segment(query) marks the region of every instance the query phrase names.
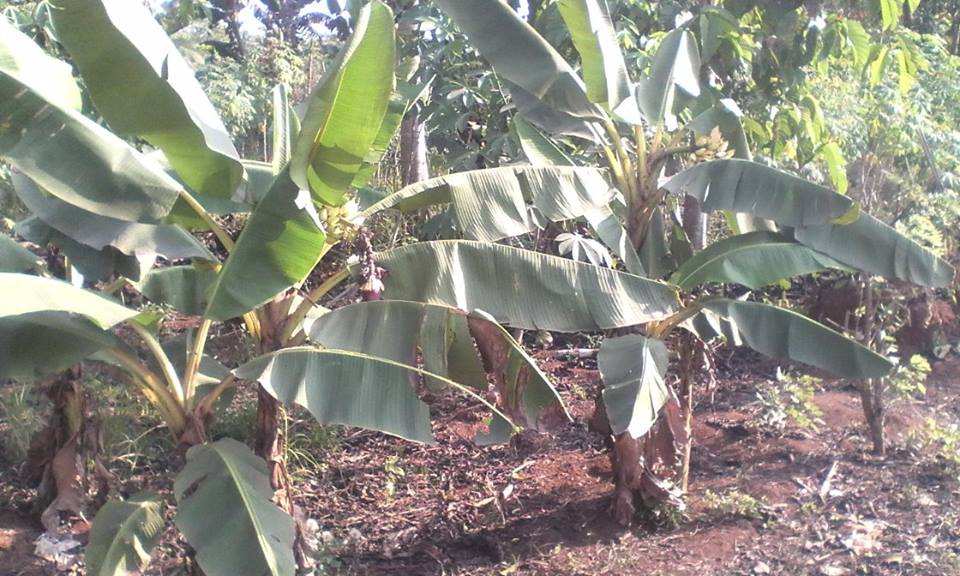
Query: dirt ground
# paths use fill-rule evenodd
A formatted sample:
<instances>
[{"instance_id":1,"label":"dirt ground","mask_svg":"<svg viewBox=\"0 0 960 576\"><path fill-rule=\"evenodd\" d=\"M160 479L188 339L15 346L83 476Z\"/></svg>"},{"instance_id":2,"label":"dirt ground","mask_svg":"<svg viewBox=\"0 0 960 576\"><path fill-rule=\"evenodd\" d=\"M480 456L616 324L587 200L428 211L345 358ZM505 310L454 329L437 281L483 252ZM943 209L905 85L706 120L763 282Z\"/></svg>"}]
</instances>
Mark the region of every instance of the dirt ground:
<instances>
[{"instance_id":1,"label":"dirt ground","mask_svg":"<svg viewBox=\"0 0 960 576\"><path fill-rule=\"evenodd\" d=\"M551 353L540 353L541 366L553 376L575 420L552 435L524 434L509 445L479 448L471 440L482 424L482 413L452 398L433 398L437 444L427 447L365 431L342 430L333 447L314 455L315 464L295 471L300 505L317 524L327 548L326 565L330 573L356 575L765 575L960 575L960 477L916 446L929 416L945 422L960 422L960 357L935 363L923 398L896 403L888 418L890 453L882 459L871 456L856 394L842 382L827 382L814 400L824 414L817 431L791 430L776 435L757 427L756 383L772 377L776 366L751 354L738 354L720 366L720 384L712 394L704 394L697 408L691 488L685 513L647 513L632 529L622 529L610 521L611 468L602 437L587 428L598 390L598 375L592 361L560 360ZM22 489L13 469L4 468L0 480L0 575L57 573L30 554L39 532L35 516L27 515L29 492ZM172 574L178 543L170 531L147 574Z\"/></svg>"}]
</instances>

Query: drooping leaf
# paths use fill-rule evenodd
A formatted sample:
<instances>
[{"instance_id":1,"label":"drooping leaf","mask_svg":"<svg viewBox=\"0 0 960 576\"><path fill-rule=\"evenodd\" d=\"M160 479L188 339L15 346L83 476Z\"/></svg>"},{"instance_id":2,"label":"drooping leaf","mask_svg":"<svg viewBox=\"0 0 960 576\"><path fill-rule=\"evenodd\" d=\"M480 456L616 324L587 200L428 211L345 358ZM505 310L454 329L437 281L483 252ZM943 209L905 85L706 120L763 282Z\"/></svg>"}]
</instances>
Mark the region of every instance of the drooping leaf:
<instances>
[{"instance_id":1,"label":"drooping leaf","mask_svg":"<svg viewBox=\"0 0 960 576\"><path fill-rule=\"evenodd\" d=\"M853 268L890 279L897 279L932 287L944 287L951 284L955 271L949 263L869 214L862 214L855 222L846 225L830 224L797 228L794 235L798 241Z\"/></svg>"},{"instance_id":2,"label":"drooping leaf","mask_svg":"<svg viewBox=\"0 0 960 576\"><path fill-rule=\"evenodd\" d=\"M678 88L685 94L694 98L700 95L699 76L700 58L696 40L692 33L683 28L677 28L669 33L662 41L654 56L649 75L640 79L636 85L636 99L643 114L649 123L656 126L670 123Z\"/></svg>"},{"instance_id":3,"label":"drooping leaf","mask_svg":"<svg viewBox=\"0 0 960 576\"><path fill-rule=\"evenodd\" d=\"M693 166L679 173L663 185L670 192L688 194L699 200L704 211L724 210L750 214L760 218L769 219L786 226L805 226L829 223L856 213L854 202L845 196L782 171L744 160L717 160Z\"/></svg>"},{"instance_id":4,"label":"drooping leaf","mask_svg":"<svg viewBox=\"0 0 960 576\"><path fill-rule=\"evenodd\" d=\"M546 103L536 95L527 91L519 85L505 79L501 79L502 85L508 94L519 115L526 119L532 124L550 134L557 136L571 136L590 141L595 143L599 141L598 133L593 119L586 119L563 112Z\"/></svg>"},{"instance_id":5,"label":"drooping leaf","mask_svg":"<svg viewBox=\"0 0 960 576\"><path fill-rule=\"evenodd\" d=\"M518 424L537 429L541 421L541 415L553 411L563 412L563 404L550 382L518 343L491 319L478 313L469 314L453 307L392 300L385 300L345 306L324 315L315 321L310 329L310 340L326 348L353 351L384 358L410 366L417 366L419 349L425 370L481 391L488 387L484 367L488 368L502 403L500 407ZM444 385L440 380L427 380L435 388Z\"/></svg>"},{"instance_id":6,"label":"drooping leaf","mask_svg":"<svg viewBox=\"0 0 960 576\"><path fill-rule=\"evenodd\" d=\"M82 103L80 90L73 77L71 67L66 63L50 57L34 42L28 37L21 33L4 18L0 18L0 67L8 73L16 76L25 84L30 86L39 94L65 109L80 110Z\"/></svg>"},{"instance_id":7,"label":"drooping leaf","mask_svg":"<svg viewBox=\"0 0 960 576\"><path fill-rule=\"evenodd\" d=\"M394 300L366 302L343 307L325 314L313 322L309 330L310 340L324 348L362 353L387 359L409 366L417 366L417 350L422 350L424 369L477 389L486 389L487 383L484 371L474 348L467 324L467 313L452 307Z\"/></svg>"},{"instance_id":8,"label":"drooping leaf","mask_svg":"<svg viewBox=\"0 0 960 576\"><path fill-rule=\"evenodd\" d=\"M192 447L187 453L187 463L174 480L174 493L178 503L178 510L174 522L196 553L196 560L207 576L233 576L241 573L256 576L292 576L296 569L293 551L295 532L293 519L271 501L273 495L266 463L243 444L228 437L215 442Z\"/></svg>"},{"instance_id":9,"label":"drooping leaf","mask_svg":"<svg viewBox=\"0 0 960 576\"><path fill-rule=\"evenodd\" d=\"M120 0L52 0L52 12L60 43L66 47L79 70L94 103L112 129L120 135L141 137L164 152L173 167L190 188L200 194L228 198L236 192L242 181L243 169L226 128L189 67L163 29L143 3Z\"/></svg>"},{"instance_id":10,"label":"drooping leaf","mask_svg":"<svg viewBox=\"0 0 960 576\"><path fill-rule=\"evenodd\" d=\"M886 375L895 367L890 361L860 344L825 326L793 311L762 303L722 299L704 303L704 308L732 322L744 344L757 351L775 358L784 358L818 367L841 377L856 378L880 378Z\"/></svg>"},{"instance_id":11,"label":"drooping leaf","mask_svg":"<svg viewBox=\"0 0 960 576\"><path fill-rule=\"evenodd\" d=\"M378 135L395 85L394 76L395 31L392 11L379 0L374 0L362 8L351 37L311 95L298 140L294 146L290 167L291 179L302 189L310 189L315 202L336 205L342 204L346 193Z\"/></svg>"},{"instance_id":12,"label":"drooping leaf","mask_svg":"<svg viewBox=\"0 0 960 576\"><path fill-rule=\"evenodd\" d=\"M140 573L150 561L150 553L164 527L163 508L163 500L159 494L152 492L141 492L125 500L109 500L97 513L90 528L89 541L85 555L87 574L91 576L123 576Z\"/></svg>"},{"instance_id":13,"label":"drooping leaf","mask_svg":"<svg viewBox=\"0 0 960 576\"><path fill-rule=\"evenodd\" d=\"M183 258L198 258L214 262L215 257L194 237L184 230L174 225L162 224L158 225L129 222L94 213L67 203L53 195L46 195L27 176L14 172L11 177L16 193L33 214L61 233L96 250L111 246L127 256L164 256L170 259Z\"/></svg>"},{"instance_id":14,"label":"drooping leaf","mask_svg":"<svg viewBox=\"0 0 960 576\"><path fill-rule=\"evenodd\" d=\"M256 358L235 370L235 374L240 378L258 381L268 392L283 403L300 405L305 408L322 424L340 424L380 431L407 439L427 443L433 443L428 407L418 399L411 384L411 374L417 374L417 369L388 359L355 352L300 347L286 349Z\"/></svg>"},{"instance_id":15,"label":"drooping leaf","mask_svg":"<svg viewBox=\"0 0 960 576\"><path fill-rule=\"evenodd\" d=\"M63 94L48 96L49 86L36 87L27 80L23 80L15 62L0 58L0 100L4 103L0 110L0 156L48 191L66 202L93 212L132 222L157 223L167 215L180 193L181 187L158 167L122 140L72 108L63 107ZM12 29L2 36L21 34Z\"/></svg>"},{"instance_id":16,"label":"drooping leaf","mask_svg":"<svg viewBox=\"0 0 960 576\"><path fill-rule=\"evenodd\" d=\"M439 241L409 245L379 253L375 260L390 273L384 280L386 298L455 306L468 311L481 310L492 315L497 321L514 327L565 332L605 329L635 325L665 317L677 306L676 293L666 285L637 276L570 260L501 245L466 241Z\"/></svg>"},{"instance_id":17,"label":"drooping leaf","mask_svg":"<svg viewBox=\"0 0 960 576\"><path fill-rule=\"evenodd\" d=\"M100 350L122 345L120 340L110 332L98 327L87 319L62 312L33 312L0 318L0 379L10 378L31 382L45 375L67 369Z\"/></svg>"},{"instance_id":18,"label":"drooping leaf","mask_svg":"<svg viewBox=\"0 0 960 576\"><path fill-rule=\"evenodd\" d=\"M108 246L101 249L96 249L73 239L48 225L36 216L20 221L16 227L17 233L29 241L42 246L53 245L60 249L69 259L71 266L81 273L86 281L108 281L116 277L123 277L136 281L140 279L142 272L152 266L152 259L146 258L142 261L137 257L124 254L115 248Z\"/></svg>"},{"instance_id":19,"label":"drooping leaf","mask_svg":"<svg viewBox=\"0 0 960 576\"><path fill-rule=\"evenodd\" d=\"M8 236L0 233L0 272L23 272L34 269L37 265L39 258L27 249Z\"/></svg>"},{"instance_id":20,"label":"drooping leaf","mask_svg":"<svg viewBox=\"0 0 960 576\"><path fill-rule=\"evenodd\" d=\"M224 320L242 315L307 277L318 261L325 242L325 236L316 211L307 193L298 189L286 171L277 177L269 193L256 207L210 290L207 316L215 320Z\"/></svg>"},{"instance_id":21,"label":"drooping leaf","mask_svg":"<svg viewBox=\"0 0 960 576\"><path fill-rule=\"evenodd\" d=\"M617 114L622 103L626 107L623 114L628 118L636 117L639 112L632 91L632 85L610 16L606 0L561 0L558 5L559 11L569 30L574 44L581 57L583 74L588 97L592 102L604 104L610 112Z\"/></svg>"},{"instance_id":22,"label":"drooping leaf","mask_svg":"<svg viewBox=\"0 0 960 576\"><path fill-rule=\"evenodd\" d=\"M631 437L638 438L647 433L656 421L659 412L670 396L665 380L668 367L669 353L663 341L634 334L622 337L604 339L598 355L598 364L604 387L602 394L607 415L613 434L629 433Z\"/></svg>"},{"instance_id":23,"label":"drooping leaf","mask_svg":"<svg viewBox=\"0 0 960 576\"><path fill-rule=\"evenodd\" d=\"M630 272L643 273L643 268L622 226L610 210L609 205L615 192L599 169L567 166L513 166L456 173L415 183L402 189L366 210L365 215L390 208L406 211L442 203L452 202L457 226L467 239L489 242L534 231L536 226L529 213L528 204L536 207L547 220L557 222L584 217L613 252L622 258Z\"/></svg>"},{"instance_id":24,"label":"drooping leaf","mask_svg":"<svg viewBox=\"0 0 960 576\"><path fill-rule=\"evenodd\" d=\"M202 315L207 307L208 293L216 278L217 273L211 269L203 269L192 266L185 265L161 268L154 270L145 275L140 286L141 293L150 300L156 303L169 305L181 313L191 315Z\"/></svg>"},{"instance_id":25,"label":"drooping leaf","mask_svg":"<svg viewBox=\"0 0 960 576\"><path fill-rule=\"evenodd\" d=\"M492 316L482 311L476 311L468 319L470 330L498 396L502 408L515 422L534 429L546 430L547 421L560 414L567 420L569 419L561 399L545 375L503 326L497 323ZM491 443L504 441L508 438L498 435L497 425L491 425L491 431L482 442ZM510 424L501 418L494 418L502 424Z\"/></svg>"},{"instance_id":26,"label":"drooping leaf","mask_svg":"<svg viewBox=\"0 0 960 576\"><path fill-rule=\"evenodd\" d=\"M760 231L730 237L712 244L682 264L670 279L670 283L685 289L709 282L734 283L757 289L782 279L832 268L837 269L847 269L844 265L829 257L776 233Z\"/></svg>"},{"instance_id":27,"label":"drooping leaf","mask_svg":"<svg viewBox=\"0 0 960 576\"><path fill-rule=\"evenodd\" d=\"M507 87L519 112L534 124L552 133L582 133L584 123L604 119L601 110L589 100L583 82L552 46L548 43L507 4L499 0L438 0L438 4L467 36L473 45L492 65L497 74L508 82Z\"/></svg>"},{"instance_id":28,"label":"drooping leaf","mask_svg":"<svg viewBox=\"0 0 960 576\"><path fill-rule=\"evenodd\" d=\"M136 316L137 312L92 292L75 287L63 281L21 274L0 273L0 294L4 294L0 301L0 318L36 312L64 312L76 314L86 317L102 328L108 328Z\"/></svg>"}]
</instances>

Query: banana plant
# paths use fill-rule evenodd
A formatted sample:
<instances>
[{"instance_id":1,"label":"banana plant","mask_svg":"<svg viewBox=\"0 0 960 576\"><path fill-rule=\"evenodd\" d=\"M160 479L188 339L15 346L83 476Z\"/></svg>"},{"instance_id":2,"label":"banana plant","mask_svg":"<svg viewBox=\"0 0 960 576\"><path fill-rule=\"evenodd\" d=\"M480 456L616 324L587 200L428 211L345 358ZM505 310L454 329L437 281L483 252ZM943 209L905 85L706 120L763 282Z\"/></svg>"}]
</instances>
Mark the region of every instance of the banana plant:
<instances>
[{"instance_id":1,"label":"banana plant","mask_svg":"<svg viewBox=\"0 0 960 576\"><path fill-rule=\"evenodd\" d=\"M668 338L676 328L689 333L677 354L689 361L700 342L723 337L773 357L799 362L851 379L882 378L894 368L894 362L793 310L768 304L759 296L725 299L726 286L737 284L754 291L796 276L832 269L853 270L928 286L947 286L954 272L947 263L866 213L847 195L752 161L737 106L702 84L698 40L687 23L663 36L647 70L628 71L605 0L559 0L558 8L580 58L580 74L539 33L502 0L437 0L498 74L517 108L513 124L530 165L459 173L415 184L388 197L367 211L408 210L450 202L460 233L472 244L424 244L381 253L376 259L388 272L384 297L480 308L510 327L568 332L630 328L633 334L605 338L598 359L604 384L603 403L614 444L616 484L614 514L623 524L631 521L636 496L660 500L676 493L674 482L686 490L693 402L692 373L683 369L680 397L667 385ZM611 281L566 295L554 286L533 302L499 299L457 277L461 268L451 264L491 250L481 245L536 230L540 222L532 214L554 221L578 219L619 258L620 266L657 288L634 302L633 314L618 308L616 318L596 314L628 287ZM700 212L722 212L729 226L723 238L706 248L686 233L680 206L692 203ZM525 265L507 270L491 265L482 270L495 277L525 278ZM530 309L555 308L556 318L533 318ZM426 251L435 264L423 275ZM657 314L638 313L652 305ZM512 250L495 244L495 252Z\"/></svg>"},{"instance_id":2,"label":"banana plant","mask_svg":"<svg viewBox=\"0 0 960 576\"><path fill-rule=\"evenodd\" d=\"M16 229L29 240L58 247L67 255L72 284L50 276L15 242L3 241L0 376L31 380L84 361L110 365L149 400L185 453L185 466L174 476L175 522L205 574L291 574L308 562L297 543L291 490L284 465L279 403L300 405L323 423L360 426L419 442L433 442L429 410L412 385L421 380L431 389L451 389L490 409L491 421L478 442L503 442L521 426L540 428L568 416L555 390L510 333L478 306L425 302L363 302L325 315L316 302L351 276L347 264L311 290L304 281L337 242L348 245L357 232L350 213L350 189L365 183L397 128L407 105L394 80L394 18L388 6L376 0L360 9L352 35L311 95L303 119L293 115L281 89L276 93L274 161L268 164L240 159L189 69L145 7L120 0L58 0L51 2L55 27L107 129L83 114L80 88L68 65L53 58L3 21L0 38L0 155L13 166L17 193L33 214ZM643 278L571 263L555 256L527 262L524 255L490 249L457 265L458 277L474 286L491 278L489 267L506 270L526 262L525 290L532 294L555 288L567 294L615 282L625 287L594 314L605 325L625 314L642 320L660 316L674 304L671 291ZM142 569L162 524L162 500L148 493L108 504L95 519L88 556L90 574L116 574ZM232 440L207 441L206 428L227 389L253 382L259 397L256 451ZM212 324L240 317L257 345L256 357L230 370L204 352ZM160 341L155 312L133 310L110 297L123 289L138 290L144 298L197 318L197 328L182 338ZM215 213L250 212L236 241L221 227ZM211 230L228 256L222 260L189 234L195 230ZM552 309L530 311L530 321L549 324L558 317ZM77 509L79 495L70 491L53 509ZM501 295L515 290L517 281L502 277ZM499 401L493 406L482 393L492 383ZM158 253L179 264L155 269ZM139 150L124 138L145 141L153 150ZM426 250L422 266L433 266L432 252ZM635 305L655 295L651 305Z\"/></svg>"}]
</instances>

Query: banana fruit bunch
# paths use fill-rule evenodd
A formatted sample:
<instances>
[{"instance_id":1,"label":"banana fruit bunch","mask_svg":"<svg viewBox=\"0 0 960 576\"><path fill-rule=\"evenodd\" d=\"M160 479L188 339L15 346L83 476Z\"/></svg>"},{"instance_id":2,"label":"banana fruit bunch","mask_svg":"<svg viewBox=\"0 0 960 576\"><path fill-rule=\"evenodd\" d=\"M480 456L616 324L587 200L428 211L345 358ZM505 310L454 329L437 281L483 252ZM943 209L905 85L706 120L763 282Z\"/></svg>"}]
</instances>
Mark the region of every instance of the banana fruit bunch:
<instances>
[{"instance_id":1,"label":"banana fruit bunch","mask_svg":"<svg viewBox=\"0 0 960 576\"><path fill-rule=\"evenodd\" d=\"M695 163L705 162L715 159L724 159L733 157L735 150L729 148L729 144L722 136L718 127L715 127L708 136L701 136L696 138L695 143L696 149L690 156L690 160Z\"/></svg>"},{"instance_id":2,"label":"banana fruit bunch","mask_svg":"<svg viewBox=\"0 0 960 576\"><path fill-rule=\"evenodd\" d=\"M342 240L350 242L356 238L358 225L357 224L357 219L359 215L359 210L356 202L352 200L341 206L327 206L321 209L319 213L320 218L325 227L326 231L327 242L332 244Z\"/></svg>"}]
</instances>

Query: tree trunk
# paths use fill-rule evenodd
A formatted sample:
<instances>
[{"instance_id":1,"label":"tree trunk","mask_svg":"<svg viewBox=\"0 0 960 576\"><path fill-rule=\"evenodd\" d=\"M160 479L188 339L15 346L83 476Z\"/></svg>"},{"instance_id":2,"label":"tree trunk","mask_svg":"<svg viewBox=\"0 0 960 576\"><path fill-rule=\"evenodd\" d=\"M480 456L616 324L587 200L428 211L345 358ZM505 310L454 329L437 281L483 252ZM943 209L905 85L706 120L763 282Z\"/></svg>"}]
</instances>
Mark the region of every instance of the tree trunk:
<instances>
[{"instance_id":1,"label":"tree trunk","mask_svg":"<svg viewBox=\"0 0 960 576\"><path fill-rule=\"evenodd\" d=\"M426 125L421 121L418 110L412 110L404 119L401 127L400 148L400 164L402 185L405 186L417 182L428 179L429 175L426 134Z\"/></svg>"},{"instance_id":2,"label":"tree trunk","mask_svg":"<svg viewBox=\"0 0 960 576\"><path fill-rule=\"evenodd\" d=\"M859 387L863 412L868 425L871 441L873 445L873 454L877 456L885 456L885 416L886 408L882 399L883 387L882 380L868 380Z\"/></svg>"},{"instance_id":3,"label":"tree trunk","mask_svg":"<svg viewBox=\"0 0 960 576\"><path fill-rule=\"evenodd\" d=\"M953 13L950 32L950 50L951 54L956 55L960 54L960 10Z\"/></svg>"},{"instance_id":4,"label":"tree trunk","mask_svg":"<svg viewBox=\"0 0 960 576\"><path fill-rule=\"evenodd\" d=\"M290 513L288 488L287 484L285 454L285 439L283 435L281 404L261 386L258 386L257 423L255 442L255 453L266 460L271 478L271 484L275 491L278 503Z\"/></svg>"},{"instance_id":5,"label":"tree trunk","mask_svg":"<svg viewBox=\"0 0 960 576\"><path fill-rule=\"evenodd\" d=\"M684 230L694 250L698 251L703 249L706 246L708 225L707 215L703 211L701 206L698 200L687 194L684 198L682 220Z\"/></svg>"},{"instance_id":6,"label":"tree trunk","mask_svg":"<svg viewBox=\"0 0 960 576\"><path fill-rule=\"evenodd\" d=\"M294 551L297 564L301 571L312 567L313 563L306 551L302 521L294 504L292 487L287 468L286 454L285 415L281 403L260 385L258 387L256 430L254 444L254 452L266 461L274 495L273 501L294 519L296 528L296 539ZM279 298L268 304L261 315L261 338L259 348L260 353L269 353L279 350L283 347L280 337L291 301Z\"/></svg>"},{"instance_id":7,"label":"tree trunk","mask_svg":"<svg viewBox=\"0 0 960 576\"><path fill-rule=\"evenodd\" d=\"M31 441L26 468L32 479L38 483L38 505L45 507L40 520L48 532L59 533L62 513L82 518L88 503L87 490L91 483L87 468L88 463L92 464L93 477L97 490L93 504L98 506L105 502L113 477L103 463L100 456L103 450L102 431L99 419L95 414L90 413L81 388L81 367L78 365L54 377L46 387L46 393L54 405L46 428L38 433Z\"/></svg>"}]
</instances>

